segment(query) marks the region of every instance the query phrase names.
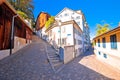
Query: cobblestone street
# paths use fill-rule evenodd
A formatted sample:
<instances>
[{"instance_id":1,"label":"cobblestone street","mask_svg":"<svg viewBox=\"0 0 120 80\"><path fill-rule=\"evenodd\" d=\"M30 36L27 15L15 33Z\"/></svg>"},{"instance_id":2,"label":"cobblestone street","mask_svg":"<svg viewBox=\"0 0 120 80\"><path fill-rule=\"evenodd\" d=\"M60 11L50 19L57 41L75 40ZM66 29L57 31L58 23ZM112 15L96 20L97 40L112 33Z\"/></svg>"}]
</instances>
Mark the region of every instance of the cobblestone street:
<instances>
[{"instance_id":1,"label":"cobblestone street","mask_svg":"<svg viewBox=\"0 0 120 80\"><path fill-rule=\"evenodd\" d=\"M59 72L55 73L54 72L52 68L47 59L46 50L45 45L49 46L51 45L49 45L43 41L39 41L41 42L34 42L19 51L11 56L7 57L0 61L0 80L120 80L120 74L111 68L106 66L106 65L97 60L94 55L90 54L91 52L92 51L86 52L86 54L81 56L82 57L78 57L72 61L65 65L64 66Z\"/></svg>"}]
</instances>

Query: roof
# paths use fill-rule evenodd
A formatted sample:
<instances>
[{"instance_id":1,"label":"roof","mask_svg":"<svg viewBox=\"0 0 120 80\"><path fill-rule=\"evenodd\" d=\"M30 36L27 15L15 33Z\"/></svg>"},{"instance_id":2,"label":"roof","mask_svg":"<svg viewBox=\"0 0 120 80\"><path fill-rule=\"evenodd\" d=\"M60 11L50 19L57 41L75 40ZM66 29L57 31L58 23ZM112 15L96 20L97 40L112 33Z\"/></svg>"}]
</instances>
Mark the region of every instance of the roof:
<instances>
[{"instance_id":1,"label":"roof","mask_svg":"<svg viewBox=\"0 0 120 80\"><path fill-rule=\"evenodd\" d=\"M109 34L115 31L119 30L120 32L120 26L118 26L118 27L106 32L100 35L95 37L94 39L93 37L93 40L106 34Z\"/></svg>"},{"instance_id":2,"label":"roof","mask_svg":"<svg viewBox=\"0 0 120 80\"><path fill-rule=\"evenodd\" d=\"M61 26L71 24L73 24L73 28L74 27L82 33L82 31L78 24L73 20L69 20L71 21L61 22ZM57 27L59 26L57 22L56 22L48 28L45 32L47 32L52 29L52 28Z\"/></svg>"},{"instance_id":3,"label":"roof","mask_svg":"<svg viewBox=\"0 0 120 80\"><path fill-rule=\"evenodd\" d=\"M82 14L83 15L82 11L80 10L75 11L66 7L58 13L55 17L56 17L60 14L65 10L66 10L66 9L74 12L78 14ZM81 11L81 13L77 12L80 11Z\"/></svg>"},{"instance_id":4,"label":"roof","mask_svg":"<svg viewBox=\"0 0 120 80\"><path fill-rule=\"evenodd\" d=\"M86 19L84 15L81 10L73 10L66 7L58 13L55 17L56 17L61 14L65 9L66 11L66 9L76 13L79 14L83 15L82 16L82 19L86 22ZM86 27L88 28L88 24L86 23L87 25Z\"/></svg>"},{"instance_id":5,"label":"roof","mask_svg":"<svg viewBox=\"0 0 120 80\"><path fill-rule=\"evenodd\" d=\"M4 2L2 4L6 5L14 14L14 15L18 15L17 17L17 19L18 19L23 22L30 31L32 31L32 30L27 23L17 14L16 10L15 10L7 0L4 0Z\"/></svg>"}]
</instances>

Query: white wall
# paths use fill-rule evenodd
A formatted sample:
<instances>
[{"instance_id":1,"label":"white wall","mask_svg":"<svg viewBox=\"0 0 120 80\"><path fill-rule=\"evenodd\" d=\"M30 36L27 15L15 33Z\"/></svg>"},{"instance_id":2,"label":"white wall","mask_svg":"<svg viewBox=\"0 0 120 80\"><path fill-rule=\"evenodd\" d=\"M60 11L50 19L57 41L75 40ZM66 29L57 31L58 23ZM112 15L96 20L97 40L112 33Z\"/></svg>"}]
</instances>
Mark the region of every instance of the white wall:
<instances>
[{"instance_id":1,"label":"white wall","mask_svg":"<svg viewBox=\"0 0 120 80\"><path fill-rule=\"evenodd\" d=\"M83 32L83 38L82 36L83 40L82 38L83 44L83 46L85 50L84 49L84 53L86 51L85 47L88 48L90 44L89 30L89 28L86 28L87 24L85 19L84 18L84 14L83 16L81 10L79 14L78 12L68 9L69 8L64 8L55 18L56 20L60 20L62 22L70 21L71 20L75 20L76 24L77 22L79 26ZM84 41L88 43L86 44L84 44ZM67 16L64 15L67 14ZM87 36L87 37L84 36L88 35ZM69 40L68 39L68 41L69 41Z\"/></svg>"},{"instance_id":2,"label":"white wall","mask_svg":"<svg viewBox=\"0 0 120 80\"><path fill-rule=\"evenodd\" d=\"M78 24L83 31L83 25L82 14L79 14L74 11L67 9L66 9L56 17L54 17L56 18L54 19L61 20L61 22L67 22L65 21L75 20L77 22L75 23L79 23ZM67 14L67 16L64 15ZM80 18L77 18L78 17Z\"/></svg>"},{"instance_id":3,"label":"white wall","mask_svg":"<svg viewBox=\"0 0 120 80\"><path fill-rule=\"evenodd\" d=\"M120 63L119 65L120 61L120 42L118 42L117 45L117 49L111 49L111 43L106 43L106 48L104 48L102 47L102 43L100 43L100 47L98 47L98 43L95 44L97 45L93 48L95 48L94 52L99 60L104 62L120 70ZM106 54L107 55L107 59L106 57L105 59L103 54ZM101 54L97 53L100 52Z\"/></svg>"},{"instance_id":4,"label":"white wall","mask_svg":"<svg viewBox=\"0 0 120 80\"><path fill-rule=\"evenodd\" d=\"M83 52L81 52L80 53L79 49L82 49L82 51L83 51L83 48L82 44L83 43L79 44L78 40L80 40L82 42L82 38L82 34L79 32L81 35L75 33L75 37L76 43L75 45L76 57L83 53Z\"/></svg>"},{"instance_id":5,"label":"white wall","mask_svg":"<svg viewBox=\"0 0 120 80\"><path fill-rule=\"evenodd\" d=\"M67 40L67 45L74 45L73 36L73 24L70 24L68 25L69 27L66 26L66 34ZM67 34L68 34L72 34L69 36Z\"/></svg>"},{"instance_id":6,"label":"white wall","mask_svg":"<svg viewBox=\"0 0 120 80\"><path fill-rule=\"evenodd\" d=\"M120 42L118 42L117 45L117 49L111 49L111 43L106 43L106 48L104 48L102 47L102 43L100 43L100 47L98 47L98 43L97 42L95 48L100 51L107 53L111 55L113 55L120 58Z\"/></svg>"},{"instance_id":7,"label":"white wall","mask_svg":"<svg viewBox=\"0 0 120 80\"><path fill-rule=\"evenodd\" d=\"M61 26L61 44L62 42L62 38L66 38L66 45L63 46L72 45L74 44L73 39L73 24L67 24L69 25L65 25ZM60 39L60 27L58 26L59 27L54 27L52 30L51 28L52 32L52 36L50 37L49 35L49 42L52 38L52 42L55 41L54 43L58 46L60 46L60 44L58 44L58 39ZM70 34L69 36L67 35ZM49 32L50 32L50 31L49 30ZM51 42L51 44L52 44L52 43Z\"/></svg>"}]
</instances>

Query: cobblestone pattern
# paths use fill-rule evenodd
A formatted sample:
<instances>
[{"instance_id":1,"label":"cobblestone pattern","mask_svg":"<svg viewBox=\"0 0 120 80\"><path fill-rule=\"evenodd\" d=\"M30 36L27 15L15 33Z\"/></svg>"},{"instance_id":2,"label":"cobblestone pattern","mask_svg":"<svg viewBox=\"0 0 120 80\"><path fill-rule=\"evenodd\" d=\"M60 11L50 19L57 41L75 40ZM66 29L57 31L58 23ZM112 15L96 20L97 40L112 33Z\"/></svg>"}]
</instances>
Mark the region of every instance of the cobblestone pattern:
<instances>
[{"instance_id":1,"label":"cobblestone pattern","mask_svg":"<svg viewBox=\"0 0 120 80\"><path fill-rule=\"evenodd\" d=\"M62 70L55 74L52 69L48 61L47 60L46 51L45 53L45 48L44 43L46 42L40 41L41 42L33 43L30 45L19 51L15 54L4 59L0 61L0 80L113 80L115 79L115 77L106 76L109 74L104 74L98 70L97 72L97 68L103 67L105 67L100 69L106 69L106 65L104 65L95 59L95 57L93 56L86 55L81 57L77 57L76 59L69 63L65 65L65 66ZM114 75L118 73L109 68L107 68L110 72L114 72ZM96 68L96 70L91 68L90 67ZM99 64L102 66L97 66L97 64ZM116 79L116 80L120 80L119 78L116 78ZM102 70L103 72L105 71L103 70ZM96 60L95 62L93 61ZM46 45L48 45L47 43ZM97 67L94 67L95 66Z\"/></svg>"}]
</instances>

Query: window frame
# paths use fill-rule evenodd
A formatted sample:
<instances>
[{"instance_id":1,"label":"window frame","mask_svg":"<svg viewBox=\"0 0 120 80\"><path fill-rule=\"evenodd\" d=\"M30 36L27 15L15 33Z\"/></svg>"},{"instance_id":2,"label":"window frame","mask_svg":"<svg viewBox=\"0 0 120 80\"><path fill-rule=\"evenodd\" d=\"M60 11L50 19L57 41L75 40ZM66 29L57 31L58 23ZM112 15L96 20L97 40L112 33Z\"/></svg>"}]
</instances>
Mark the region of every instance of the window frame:
<instances>
[{"instance_id":1,"label":"window frame","mask_svg":"<svg viewBox=\"0 0 120 80\"><path fill-rule=\"evenodd\" d=\"M100 39L98 39L98 47L100 47Z\"/></svg>"},{"instance_id":2,"label":"window frame","mask_svg":"<svg viewBox=\"0 0 120 80\"><path fill-rule=\"evenodd\" d=\"M112 34L114 35L110 35L110 37L111 49L117 49L117 38L116 34Z\"/></svg>"},{"instance_id":3,"label":"window frame","mask_svg":"<svg viewBox=\"0 0 120 80\"><path fill-rule=\"evenodd\" d=\"M105 48L106 48L106 38L104 36L102 39L102 47Z\"/></svg>"}]
</instances>

